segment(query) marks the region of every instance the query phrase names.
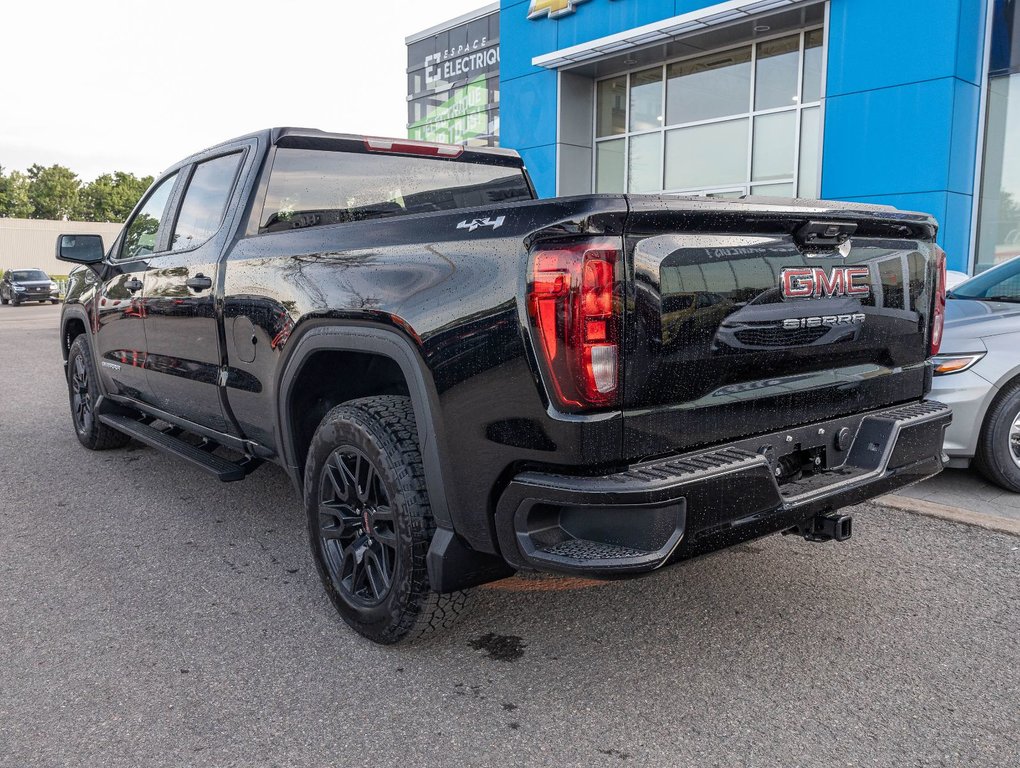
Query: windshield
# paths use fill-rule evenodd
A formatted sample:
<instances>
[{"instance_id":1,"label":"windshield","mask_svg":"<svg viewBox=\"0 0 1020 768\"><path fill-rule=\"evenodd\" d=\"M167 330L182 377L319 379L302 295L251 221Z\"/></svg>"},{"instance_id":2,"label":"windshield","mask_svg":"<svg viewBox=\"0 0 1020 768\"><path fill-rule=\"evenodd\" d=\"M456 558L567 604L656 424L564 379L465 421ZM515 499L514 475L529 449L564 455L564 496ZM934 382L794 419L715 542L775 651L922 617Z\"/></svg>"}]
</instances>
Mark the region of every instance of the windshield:
<instances>
[{"instance_id":1,"label":"windshield","mask_svg":"<svg viewBox=\"0 0 1020 768\"><path fill-rule=\"evenodd\" d=\"M40 270L19 270L10 272L10 277L12 281L46 281L50 279L47 274Z\"/></svg>"},{"instance_id":2,"label":"windshield","mask_svg":"<svg viewBox=\"0 0 1020 768\"><path fill-rule=\"evenodd\" d=\"M951 298L960 299L973 299L980 300L1020 302L1020 256L995 267L962 283L952 290Z\"/></svg>"}]
</instances>

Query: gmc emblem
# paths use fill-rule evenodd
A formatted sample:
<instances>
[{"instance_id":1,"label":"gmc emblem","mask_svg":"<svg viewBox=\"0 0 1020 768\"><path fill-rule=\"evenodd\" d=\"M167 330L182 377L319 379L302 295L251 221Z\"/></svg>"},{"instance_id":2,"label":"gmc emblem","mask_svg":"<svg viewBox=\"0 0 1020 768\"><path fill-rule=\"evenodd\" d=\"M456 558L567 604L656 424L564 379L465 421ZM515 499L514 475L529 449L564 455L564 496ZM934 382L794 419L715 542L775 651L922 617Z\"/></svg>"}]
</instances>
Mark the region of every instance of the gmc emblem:
<instances>
[{"instance_id":1,"label":"gmc emblem","mask_svg":"<svg viewBox=\"0 0 1020 768\"><path fill-rule=\"evenodd\" d=\"M870 295L870 269L866 266L861 267L835 267L830 270L820 267L786 268L781 271L780 282L783 298L815 298L848 296L857 297L865 297Z\"/></svg>"}]
</instances>

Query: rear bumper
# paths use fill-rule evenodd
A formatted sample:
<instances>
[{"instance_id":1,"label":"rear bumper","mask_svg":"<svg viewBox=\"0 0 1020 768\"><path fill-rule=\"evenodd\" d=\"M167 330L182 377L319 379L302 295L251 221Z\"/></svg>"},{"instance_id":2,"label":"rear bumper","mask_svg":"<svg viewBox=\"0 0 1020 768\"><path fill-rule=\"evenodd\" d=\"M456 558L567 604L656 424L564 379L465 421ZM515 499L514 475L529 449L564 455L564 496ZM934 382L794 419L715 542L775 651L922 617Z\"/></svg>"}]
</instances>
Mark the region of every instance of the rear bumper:
<instances>
[{"instance_id":1,"label":"rear bumper","mask_svg":"<svg viewBox=\"0 0 1020 768\"><path fill-rule=\"evenodd\" d=\"M514 567L605 575L637 573L799 525L817 515L879 496L936 474L943 468L942 436L952 417L949 406L929 401L813 424L740 441L726 446L639 464L613 474L592 478L529 471L514 477L497 504L496 524L502 555ZM795 458L802 463L805 457L817 458L823 471L801 476L786 473Z\"/></svg>"}]
</instances>

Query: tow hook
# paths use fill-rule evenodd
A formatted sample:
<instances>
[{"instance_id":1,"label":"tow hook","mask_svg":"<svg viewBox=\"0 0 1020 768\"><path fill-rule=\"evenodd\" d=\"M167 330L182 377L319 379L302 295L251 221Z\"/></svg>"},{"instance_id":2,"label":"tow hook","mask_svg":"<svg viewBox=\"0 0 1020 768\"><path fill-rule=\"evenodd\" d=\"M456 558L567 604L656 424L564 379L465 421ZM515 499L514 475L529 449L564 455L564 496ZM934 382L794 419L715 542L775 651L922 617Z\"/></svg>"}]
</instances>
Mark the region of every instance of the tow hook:
<instances>
[{"instance_id":1,"label":"tow hook","mask_svg":"<svg viewBox=\"0 0 1020 768\"><path fill-rule=\"evenodd\" d=\"M803 536L805 540L815 542L823 542L833 540L841 542L850 539L852 535L852 524L853 520L851 515L841 515L837 513L817 514L810 522L797 527L790 532L798 533Z\"/></svg>"}]
</instances>

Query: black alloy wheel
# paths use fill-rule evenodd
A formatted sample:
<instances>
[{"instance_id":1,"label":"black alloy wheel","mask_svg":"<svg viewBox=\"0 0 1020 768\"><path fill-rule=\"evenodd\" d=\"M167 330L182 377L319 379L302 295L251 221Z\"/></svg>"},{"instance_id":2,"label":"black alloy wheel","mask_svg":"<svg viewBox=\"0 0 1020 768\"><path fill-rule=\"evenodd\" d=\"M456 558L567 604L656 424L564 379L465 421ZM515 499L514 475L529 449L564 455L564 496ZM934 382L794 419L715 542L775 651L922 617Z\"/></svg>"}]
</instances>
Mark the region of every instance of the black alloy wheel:
<instances>
[{"instance_id":1,"label":"black alloy wheel","mask_svg":"<svg viewBox=\"0 0 1020 768\"><path fill-rule=\"evenodd\" d=\"M392 587L397 555L397 536L393 512L387 492L373 463L362 451L353 446L341 446L331 454L320 477L319 531L324 559L331 578L344 596L352 602L368 607L377 606L385 599Z\"/></svg>"},{"instance_id":2,"label":"black alloy wheel","mask_svg":"<svg viewBox=\"0 0 1020 768\"><path fill-rule=\"evenodd\" d=\"M359 634L379 644L391 644L449 626L466 604L465 592L439 594L431 590L425 558L435 531L413 409L408 397L387 395L361 398L338 405L323 417L309 445L304 474L304 498L312 553L324 588L343 620Z\"/></svg>"},{"instance_id":3,"label":"black alloy wheel","mask_svg":"<svg viewBox=\"0 0 1020 768\"><path fill-rule=\"evenodd\" d=\"M76 355L71 363L70 377L70 391L72 414L78 433L87 433L91 431L94 422L93 399L89 389L90 383L90 378L85 359L83 355Z\"/></svg>"},{"instance_id":4,"label":"black alloy wheel","mask_svg":"<svg viewBox=\"0 0 1020 768\"><path fill-rule=\"evenodd\" d=\"M100 422L95 410L99 395L96 369L93 362L87 336L82 333L74 339L69 350L67 365L67 377L69 401L75 433L82 445L91 450L103 450L122 447L130 441L130 437Z\"/></svg>"}]
</instances>

